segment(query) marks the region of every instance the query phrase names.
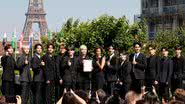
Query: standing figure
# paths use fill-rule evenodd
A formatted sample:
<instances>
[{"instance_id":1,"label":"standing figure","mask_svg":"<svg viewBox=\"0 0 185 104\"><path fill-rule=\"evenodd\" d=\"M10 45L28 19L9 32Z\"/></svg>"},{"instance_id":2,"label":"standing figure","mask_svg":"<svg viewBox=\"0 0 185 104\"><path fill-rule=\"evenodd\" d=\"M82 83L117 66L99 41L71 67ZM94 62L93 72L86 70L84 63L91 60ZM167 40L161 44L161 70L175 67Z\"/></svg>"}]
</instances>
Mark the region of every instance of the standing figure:
<instances>
[{"instance_id":1,"label":"standing figure","mask_svg":"<svg viewBox=\"0 0 185 104\"><path fill-rule=\"evenodd\" d=\"M22 88L21 95L22 100L22 104L27 104L28 102L29 97L30 95L29 96L31 89L31 75L30 71L31 67L31 57L29 53L30 52L29 47L30 46L23 46L23 54L18 58L17 62L17 66L20 72L20 80Z\"/></svg>"},{"instance_id":2,"label":"standing figure","mask_svg":"<svg viewBox=\"0 0 185 104\"><path fill-rule=\"evenodd\" d=\"M131 74L132 66L130 60L129 62L129 57L128 53L127 53L123 51L121 52L120 53L120 60L118 74L118 81L121 86L121 89L120 94L122 98L124 98L126 94L130 89L132 79L131 78Z\"/></svg>"},{"instance_id":3,"label":"standing figure","mask_svg":"<svg viewBox=\"0 0 185 104\"><path fill-rule=\"evenodd\" d=\"M52 99L54 95L55 78L55 71L56 73L55 69L56 71L55 63L55 59L53 54L54 52L54 45L52 44L48 44L47 47L47 53L44 55L42 59L43 59L43 61L45 64L44 68L45 76L46 92L45 90L46 96L46 104L53 104Z\"/></svg>"},{"instance_id":4,"label":"standing figure","mask_svg":"<svg viewBox=\"0 0 185 104\"><path fill-rule=\"evenodd\" d=\"M83 69L84 65L83 67L84 63L84 60L89 60L89 58L87 54L87 46L83 45L81 45L80 48L80 56L79 54L77 61L78 59L77 63L78 61L77 66L77 89L81 89L86 91L89 90L90 90L90 85L91 87L90 83L91 85L90 80L90 72L84 72L84 67Z\"/></svg>"},{"instance_id":5,"label":"standing figure","mask_svg":"<svg viewBox=\"0 0 185 104\"><path fill-rule=\"evenodd\" d=\"M65 46L65 44L61 44L60 47L60 53L57 55L56 60L56 75L57 77L55 81L55 100L58 101L61 97L63 93L64 87L63 81L64 71L64 58L67 57L67 50Z\"/></svg>"},{"instance_id":6,"label":"standing figure","mask_svg":"<svg viewBox=\"0 0 185 104\"><path fill-rule=\"evenodd\" d=\"M44 47L40 44L36 44L34 48L35 49L35 53L32 59L32 60L31 64L32 62L33 77L34 88L34 92L33 92L35 96L35 101L34 99L35 103L33 104L42 104L42 103L44 99L44 80L45 82L44 68L45 64L43 60L42 59L41 55L43 48Z\"/></svg>"},{"instance_id":7,"label":"standing figure","mask_svg":"<svg viewBox=\"0 0 185 104\"><path fill-rule=\"evenodd\" d=\"M109 54L106 60L106 63L105 76L107 84L107 92L110 96L111 95L113 94L113 90L114 90L117 79L117 74L119 62L119 58L115 55L115 51L113 47L114 46L109 46L108 50L108 54Z\"/></svg>"},{"instance_id":8,"label":"standing figure","mask_svg":"<svg viewBox=\"0 0 185 104\"><path fill-rule=\"evenodd\" d=\"M148 47L148 48L150 56L147 58L147 62L146 77L146 90L151 92L153 91L153 87L151 86L155 86L157 89L157 84L158 84L157 80L159 76L160 66L160 56L159 58L156 54L156 47L151 45Z\"/></svg>"},{"instance_id":9,"label":"standing figure","mask_svg":"<svg viewBox=\"0 0 185 104\"><path fill-rule=\"evenodd\" d=\"M68 48L68 53L70 54L66 57L64 57L64 61L63 64L64 70L63 68L64 72L63 80L64 82L64 87L68 90L72 89L75 90L76 88L77 72L77 57L74 56L75 53L74 48L73 46L72 46Z\"/></svg>"},{"instance_id":10,"label":"standing figure","mask_svg":"<svg viewBox=\"0 0 185 104\"><path fill-rule=\"evenodd\" d=\"M105 78L104 74L105 70L104 66L105 66L106 59L103 55L102 57L102 49L99 47L98 46L95 50L95 56L93 60L93 65L92 80L92 86L93 90L98 91L96 90L102 89L104 88L105 82Z\"/></svg>"},{"instance_id":11,"label":"standing figure","mask_svg":"<svg viewBox=\"0 0 185 104\"><path fill-rule=\"evenodd\" d=\"M165 101L169 100L169 94L170 96L169 91L169 90L171 82L171 80L173 69L173 62L168 56L168 48L164 47L161 49L162 55L162 57L160 61L161 64L160 65L159 80L158 78L159 86L159 97L161 97L161 101L163 98Z\"/></svg>"},{"instance_id":12,"label":"standing figure","mask_svg":"<svg viewBox=\"0 0 185 104\"><path fill-rule=\"evenodd\" d=\"M5 96L13 96L15 91L14 90L14 81L15 75L14 71L16 68L16 64L15 60L13 56L13 49L11 45L9 44L8 44L4 47L5 53L6 54L2 56L1 60L1 64L3 68L2 81L2 94Z\"/></svg>"},{"instance_id":13,"label":"standing figure","mask_svg":"<svg viewBox=\"0 0 185 104\"><path fill-rule=\"evenodd\" d=\"M183 85L183 83L182 83L185 78L185 60L184 55L183 57L181 53L182 51L182 47L180 46L176 46L175 49L175 56L172 58L173 62L173 69L172 82L172 86L173 84L172 89L172 93L174 93L174 92L177 88L184 89L185 89Z\"/></svg>"},{"instance_id":14,"label":"standing figure","mask_svg":"<svg viewBox=\"0 0 185 104\"><path fill-rule=\"evenodd\" d=\"M141 50L141 43L137 42L135 44L134 42L133 48L134 46L135 53L130 55L130 60L132 63L132 82L131 89L139 93L141 92L141 89L144 85L145 76L145 72L147 65L146 56L140 52Z\"/></svg>"}]
</instances>

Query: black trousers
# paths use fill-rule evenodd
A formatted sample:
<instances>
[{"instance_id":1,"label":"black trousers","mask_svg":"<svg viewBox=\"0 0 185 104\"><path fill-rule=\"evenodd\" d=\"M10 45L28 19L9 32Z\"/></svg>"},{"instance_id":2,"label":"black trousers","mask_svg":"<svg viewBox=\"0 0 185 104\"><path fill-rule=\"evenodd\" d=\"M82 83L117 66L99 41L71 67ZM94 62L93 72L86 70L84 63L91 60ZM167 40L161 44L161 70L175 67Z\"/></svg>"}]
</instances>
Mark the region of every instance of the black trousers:
<instances>
[{"instance_id":1,"label":"black trousers","mask_svg":"<svg viewBox=\"0 0 185 104\"><path fill-rule=\"evenodd\" d=\"M81 89L85 91L86 91L90 90L92 85L90 84L92 84L90 79L85 79L85 78L81 80L78 80L77 83L77 89Z\"/></svg>"},{"instance_id":2,"label":"black trousers","mask_svg":"<svg viewBox=\"0 0 185 104\"><path fill-rule=\"evenodd\" d=\"M108 95L111 95L109 96L113 95L113 92L115 88L116 82L114 81L108 81L107 84L107 91L106 91Z\"/></svg>"},{"instance_id":3,"label":"black trousers","mask_svg":"<svg viewBox=\"0 0 185 104\"><path fill-rule=\"evenodd\" d=\"M131 90L132 90L138 93L141 93L141 88L145 85L145 81L142 79L133 79L131 85Z\"/></svg>"},{"instance_id":4,"label":"black trousers","mask_svg":"<svg viewBox=\"0 0 185 104\"><path fill-rule=\"evenodd\" d=\"M54 81L50 81L50 84L47 84L46 82L46 104L53 104L55 102L51 100L54 98L54 85L55 85Z\"/></svg>"},{"instance_id":5,"label":"black trousers","mask_svg":"<svg viewBox=\"0 0 185 104\"><path fill-rule=\"evenodd\" d=\"M172 79L172 85L174 85L170 87L172 87L171 91L172 89L172 93L174 93L176 89L181 88L179 89L183 89L183 83L181 82L183 82L182 78L178 78L180 79Z\"/></svg>"},{"instance_id":6,"label":"black trousers","mask_svg":"<svg viewBox=\"0 0 185 104\"><path fill-rule=\"evenodd\" d=\"M163 83L159 82L159 90L158 88L159 92L159 96L162 101L162 99L163 97L165 101L169 100L170 96L169 89L169 85L168 85L165 83Z\"/></svg>"},{"instance_id":7,"label":"black trousers","mask_svg":"<svg viewBox=\"0 0 185 104\"><path fill-rule=\"evenodd\" d=\"M120 91L120 95L124 100L126 93L130 90L131 84L131 80L129 81L122 81L123 83L121 86Z\"/></svg>"},{"instance_id":8,"label":"black trousers","mask_svg":"<svg viewBox=\"0 0 185 104\"><path fill-rule=\"evenodd\" d=\"M56 81L55 82L55 102L56 102L62 97L64 89L64 83L62 84L60 84L58 80Z\"/></svg>"},{"instance_id":9,"label":"black trousers","mask_svg":"<svg viewBox=\"0 0 185 104\"><path fill-rule=\"evenodd\" d=\"M21 86L22 88L21 92L22 104L27 104L28 103L29 95L30 97L31 86L30 82L21 82Z\"/></svg>"},{"instance_id":10,"label":"black trousers","mask_svg":"<svg viewBox=\"0 0 185 104\"><path fill-rule=\"evenodd\" d=\"M44 104L45 98L44 94L45 96L44 91L45 87L44 89L44 83L42 82L34 82L34 87L35 85L34 92L35 97L34 100L35 98L34 102L35 100L34 104Z\"/></svg>"},{"instance_id":11,"label":"black trousers","mask_svg":"<svg viewBox=\"0 0 185 104\"><path fill-rule=\"evenodd\" d=\"M146 79L146 91L152 92L153 88L152 86L154 85L154 79Z\"/></svg>"},{"instance_id":12,"label":"black trousers","mask_svg":"<svg viewBox=\"0 0 185 104\"><path fill-rule=\"evenodd\" d=\"M13 96L16 94L14 93L15 91L14 87L15 89L14 85L14 81L2 81L2 87L1 91L2 89L2 94L5 96Z\"/></svg>"}]
</instances>

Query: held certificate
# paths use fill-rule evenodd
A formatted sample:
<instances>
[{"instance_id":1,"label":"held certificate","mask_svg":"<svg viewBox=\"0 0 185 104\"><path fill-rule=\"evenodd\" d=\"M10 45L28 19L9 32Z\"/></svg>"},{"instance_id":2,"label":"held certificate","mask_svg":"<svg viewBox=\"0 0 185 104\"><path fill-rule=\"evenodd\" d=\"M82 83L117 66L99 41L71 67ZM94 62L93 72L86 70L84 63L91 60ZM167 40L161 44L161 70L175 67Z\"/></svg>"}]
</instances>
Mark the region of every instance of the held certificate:
<instances>
[{"instance_id":1,"label":"held certificate","mask_svg":"<svg viewBox=\"0 0 185 104\"><path fill-rule=\"evenodd\" d=\"M83 60L83 71L86 72L91 72L93 68L92 64L92 60Z\"/></svg>"}]
</instances>

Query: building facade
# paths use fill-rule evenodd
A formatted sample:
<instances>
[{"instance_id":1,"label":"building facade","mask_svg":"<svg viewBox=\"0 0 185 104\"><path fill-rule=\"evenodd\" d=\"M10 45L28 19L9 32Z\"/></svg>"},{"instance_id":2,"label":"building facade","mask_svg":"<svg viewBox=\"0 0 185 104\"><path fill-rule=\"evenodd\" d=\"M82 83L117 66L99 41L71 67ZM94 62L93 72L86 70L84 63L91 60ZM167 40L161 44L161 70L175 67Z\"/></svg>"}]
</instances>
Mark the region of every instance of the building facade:
<instances>
[{"instance_id":1,"label":"building facade","mask_svg":"<svg viewBox=\"0 0 185 104\"><path fill-rule=\"evenodd\" d=\"M157 32L167 30L174 30L178 28L179 27L185 28L185 0L141 0L141 17L145 19L146 19L148 27L148 32L150 39L153 39L155 36Z\"/></svg>"}]
</instances>

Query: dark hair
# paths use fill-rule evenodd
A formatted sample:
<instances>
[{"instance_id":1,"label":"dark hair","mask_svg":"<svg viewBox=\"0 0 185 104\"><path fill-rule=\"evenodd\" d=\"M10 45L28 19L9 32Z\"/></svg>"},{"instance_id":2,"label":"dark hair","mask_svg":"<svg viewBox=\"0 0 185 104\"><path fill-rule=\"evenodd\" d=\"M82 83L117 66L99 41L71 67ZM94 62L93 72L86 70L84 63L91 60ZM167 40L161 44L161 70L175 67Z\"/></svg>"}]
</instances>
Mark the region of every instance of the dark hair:
<instances>
[{"instance_id":1,"label":"dark hair","mask_svg":"<svg viewBox=\"0 0 185 104\"><path fill-rule=\"evenodd\" d=\"M158 99L158 97L152 92L147 92L149 93L145 94L144 98L144 102L148 104L159 104Z\"/></svg>"},{"instance_id":2,"label":"dark hair","mask_svg":"<svg viewBox=\"0 0 185 104\"><path fill-rule=\"evenodd\" d=\"M129 62L129 56L128 52L124 51L126 50L122 50L121 49L120 54L126 55L126 62Z\"/></svg>"},{"instance_id":3,"label":"dark hair","mask_svg":"<svg viewBox=\"0 0 185 104\"><path fill-rule=\"evenodd\" d=\"M47 45L47 50L51 45L53 48L54 49L55 48L54 45L55 44L49 43Z\"/></svg>"},{"instance_id":4,"label":"dark hair","mask_svg":"<svg viewBox=\"0 0 185 104\"><path fill-rule=\"evenodd\" d=\"M72 93L68 92L66 93L65 93L62 100L62 104L79 104L75 97Z\"/></svg>"},{"instance_id":5,"label":"dark hair","mask_svg":"<svg viewBox=\"0 0 185 104\"><path fill-rule=\"evenodd\" d=\"M168 48L167 47L163 47L162 46L161 51L166 50L164 51L168 51Z\"/></svg>"},{"instance_id":6,"label":"dark hair","mask_svg":"<svg viewBox=\"0 0 185 104\"><path fill-rule=\"evenodd\" d=\"M87 101L88 99L88 95L85 91L81 90L76 90L75 93L77 95L83 99L83 100Z\"/></svg>"},{"instance_id":7,"label":"dark hair","mask_svg":"<svg viewBox=\"0 0 185 104\"><path fill-rule=\"evenodd\" d=\"M149 45L148 48L148 50L151 46L152 49L156 49L156 46L154 45Z\"/></svg>"},{"instance_id":8,"label":"dark hair","mask_svg":"<svg viewBox=\"0 0 185 104\"><path fill-rule=\"evenodd\" d=\"M109 48L107 49L112 48L114 49L113 45L111 45L107 47Z\"/></svg>"},{"instance_id":9,"label":"dark hair","mask_svg":"<svg viewBox=\"0 0 185 104\"><path fill-rule=\"evenodd\" d=\"M139 42L134 42L133 47L136 47L134 46L139 45L141 48L142 46L143 45Z\"/></svg>"},{"instance_id":10,"label":"dark hair","mask_svg":"<svg viewBox=\"0 0 185 104\"><path fill-rule=\"evenodd\" d=\"M182 50L182 47L179 45L177 45L177 47L176 45L174 49L177 50Z\"/></svg>"},{"instance_id":11,"label":"dark hair","mask_svg":"<svg viewBox=\"0 0 185 104\"><path fill-rule=\"evenodd\" d=\"M7 44L4 48L5 52L6 51L13 46L11 44Z\"/></svg>"},{"instance_id":12,"label":"dark hair","mask_svg":"<svg viewBox=\"0 0 185 104\"><path fill-rule=\"evenodd\" d=\"M75 48L73 45L71 46L70 47L69 45L68 50L74 50Z\"/></svg>"},{"instance_id":13,"label":"dark hair","mask_svg":"<svg viewBox=\"0 0 185 104\"><path fill-rule=\"evenodd\" d=\"M102 53L103 49L103 48L99 46L97 46L94 51L96 52L97 49L100 49Z\"/></svg>"},{"instance_id":14,"label":"dark hair","mask_svg":"<svg viewBox=\"0 0 185 104\"><path fill-rule=\"evenodd\" d=\"M39 44L35 44L34 49L36 50L38 46L41 46L42 50L43 48L42 44L38 43Z\"/></svg>"}]
</instances>

